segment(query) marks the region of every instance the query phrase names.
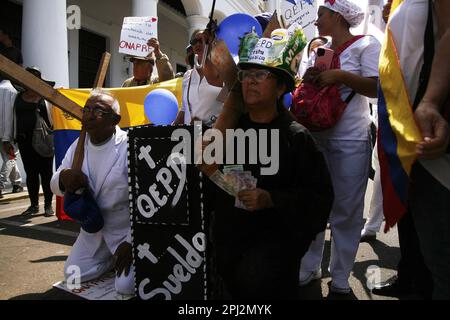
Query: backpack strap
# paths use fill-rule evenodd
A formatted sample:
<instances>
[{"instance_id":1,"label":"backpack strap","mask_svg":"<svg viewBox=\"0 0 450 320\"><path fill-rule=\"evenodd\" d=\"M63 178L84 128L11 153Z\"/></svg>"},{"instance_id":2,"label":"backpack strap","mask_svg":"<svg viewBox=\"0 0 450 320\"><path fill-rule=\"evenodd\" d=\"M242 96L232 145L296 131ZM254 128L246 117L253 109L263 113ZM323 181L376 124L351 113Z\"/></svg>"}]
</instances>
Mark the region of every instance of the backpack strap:
<instances>
[{"instance_id":1,"label":"backpack strap","mask_svg":"<svg viewBox=\"0 0 450 320\"><path fill-rule=\"evenodd\" d=\"M364 37L364 35L359 35L352 37L352 38L344 43L334 50L334 53L331 66L332 69L340 69L340 64L339 57L341 53L355 42Z\"/></svg>"},{"instance_id":2,"label":"backpack strap","mask_svg":"<svg viewBox=\"0 0 450 320\"><path fill-rule=\"evenodd\" d=\"M355 42L364 37L364 35L357 35L355 36L341 45L337 48L336 48L334 52L338 56L346 49Z\"/></svg>"}]
</instances>

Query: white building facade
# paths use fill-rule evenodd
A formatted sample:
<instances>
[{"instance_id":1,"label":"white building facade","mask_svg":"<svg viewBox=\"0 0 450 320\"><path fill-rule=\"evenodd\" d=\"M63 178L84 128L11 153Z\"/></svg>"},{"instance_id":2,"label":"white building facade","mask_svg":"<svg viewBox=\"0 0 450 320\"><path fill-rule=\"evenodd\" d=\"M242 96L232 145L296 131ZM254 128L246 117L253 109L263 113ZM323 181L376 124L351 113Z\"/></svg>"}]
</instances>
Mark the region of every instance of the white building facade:
<instances>
[{"instance_id":1,"label":"white building facade","mask_svg":"<svg viewBox=\"0 0 450 320\"><path fill-rule=\"evenodd\" d=\"M22 20L16 39L20 42L25 66L35 65L41 69L44 77L56 81L56 87L91 87L101 55L105 51L110 52L112 56L105 87L119 87L126 78L132 73L131 66L123 54L118 53L118 49L123 18L129 16L157 16L159 20L158 25L158 36L162 51L168 55L175 71L184 71L185 66L184 57L190 34L197 29L204 29L208 22L213 0L99 0L95 1L81 0L6 0L19 16L11 22L17 24L17 18ZM217 0L213 17L219 21L234 13L246 13L250 15L256 15L264 11L274 11L276 0Z\"/></svg>"}]
</instances>

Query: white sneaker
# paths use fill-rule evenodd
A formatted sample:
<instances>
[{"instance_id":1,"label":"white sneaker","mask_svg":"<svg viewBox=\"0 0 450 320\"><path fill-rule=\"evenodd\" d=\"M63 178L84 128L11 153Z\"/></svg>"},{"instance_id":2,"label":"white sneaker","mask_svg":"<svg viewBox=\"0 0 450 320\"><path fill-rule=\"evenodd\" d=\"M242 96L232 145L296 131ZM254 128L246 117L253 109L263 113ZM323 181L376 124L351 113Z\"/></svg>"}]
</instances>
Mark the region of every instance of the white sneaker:
<instances>
[{"instance_id":1,"label":"white sneaker","mask_svg":"<svg viewBox=\"0 0 450 320\"><path fill-rule=\"evenodd\" d=\"M363 229L361 232L361 236L360 241L363 242L368 242L376 239L376 233L377 232L366 229Z\"/></svg>"},{"instance_id":2,"label":"white sneaker","mask_svg":"<svg viewBox=\"0 0 450 320\"><path fill-rule=\"evenodd\" d=\"M300 271L299 278L299 286L305 286L311 282L311 281L316 280L322 278L322 272L320 268L319 270L315 271L303 272L305 271Z\"/></svg>"}]
</instances>

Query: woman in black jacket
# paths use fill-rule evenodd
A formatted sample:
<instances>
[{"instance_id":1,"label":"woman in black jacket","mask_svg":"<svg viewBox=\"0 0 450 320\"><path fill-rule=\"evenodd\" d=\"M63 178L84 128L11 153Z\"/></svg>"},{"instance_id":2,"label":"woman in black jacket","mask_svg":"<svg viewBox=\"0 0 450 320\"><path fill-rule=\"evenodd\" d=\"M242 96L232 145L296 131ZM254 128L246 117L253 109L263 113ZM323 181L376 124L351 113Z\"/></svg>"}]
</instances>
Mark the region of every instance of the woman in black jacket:
<instances>
[{"instance_id":1,"label":"woman in black jacket","mask_svg":"<svg viewBox=\"0 0 450 320\"><path fill-rule=\"evenodd\" d=\"M34 148L32 144L32 137L38 118L38 114L43 118L49 128L51 127L44 99L34 91L27 89L20 91L16 98L14 107L15 111L16 140L18 145L26 174L26 183L31 204L29 208L24 211L21 215L29 215L39 213L39 188L41 183L44 194L45 201L44 202L44 216L53 216L52 202L53 194L50 188L50 182L53 170L53 156L47 157L41 156ZM42 80L41 73L36 67L30 67L25 69ZM55 83L51 81L45 81L53 87Z\"/></svg>"}]
</instances>

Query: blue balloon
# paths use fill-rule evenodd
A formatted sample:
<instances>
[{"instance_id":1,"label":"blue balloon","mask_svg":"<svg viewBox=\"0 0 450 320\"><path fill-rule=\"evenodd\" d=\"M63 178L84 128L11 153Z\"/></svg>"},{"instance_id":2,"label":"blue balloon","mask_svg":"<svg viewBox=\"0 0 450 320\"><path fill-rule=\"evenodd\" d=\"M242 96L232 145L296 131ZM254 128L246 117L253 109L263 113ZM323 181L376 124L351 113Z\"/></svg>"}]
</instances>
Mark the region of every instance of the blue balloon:
<instances>
[{"instance_id":1,"label":"blue balloon","mask_svg":"<svg viewBox=\"0 0 450 320\"><path fill-rule=\"evenodd\" d=\"M148 93L144 101L144 107L145 113L147 117L153 124L158 125L170 125L175 119L178 112L178 103L176 98L174 94L170 91L166 89L155 89Z\"/></svg>"},{"instance_id":2,"label":"blue balloon","mask_svg":"<svg viewBox=\"0 0 450 320\"><path fill-rule=\"evenodd\" d=\"M289 110L291 108L292 104L292 94L290 92L286 93L283 97L283 106L287 109Z\"/></svg>"},{"instance_id":3,"label":"blue balloon","mask_svg":"<svg viewBox=\"0 0 450 320\"><path fill-rule=\"evenodd\" d=\"M236 13L225 18L220 24L216 33L217 38L222 40L226 43L228 48L230 52L233 56L237 56L238 54L240 42L240 38L244 37L245 34L251 32L253 27L255 27L255 30L259 37L263 36L262 35L262 29L260 24L257 19L249 15L241 13Z\"/></svg>"}]
</instances>

